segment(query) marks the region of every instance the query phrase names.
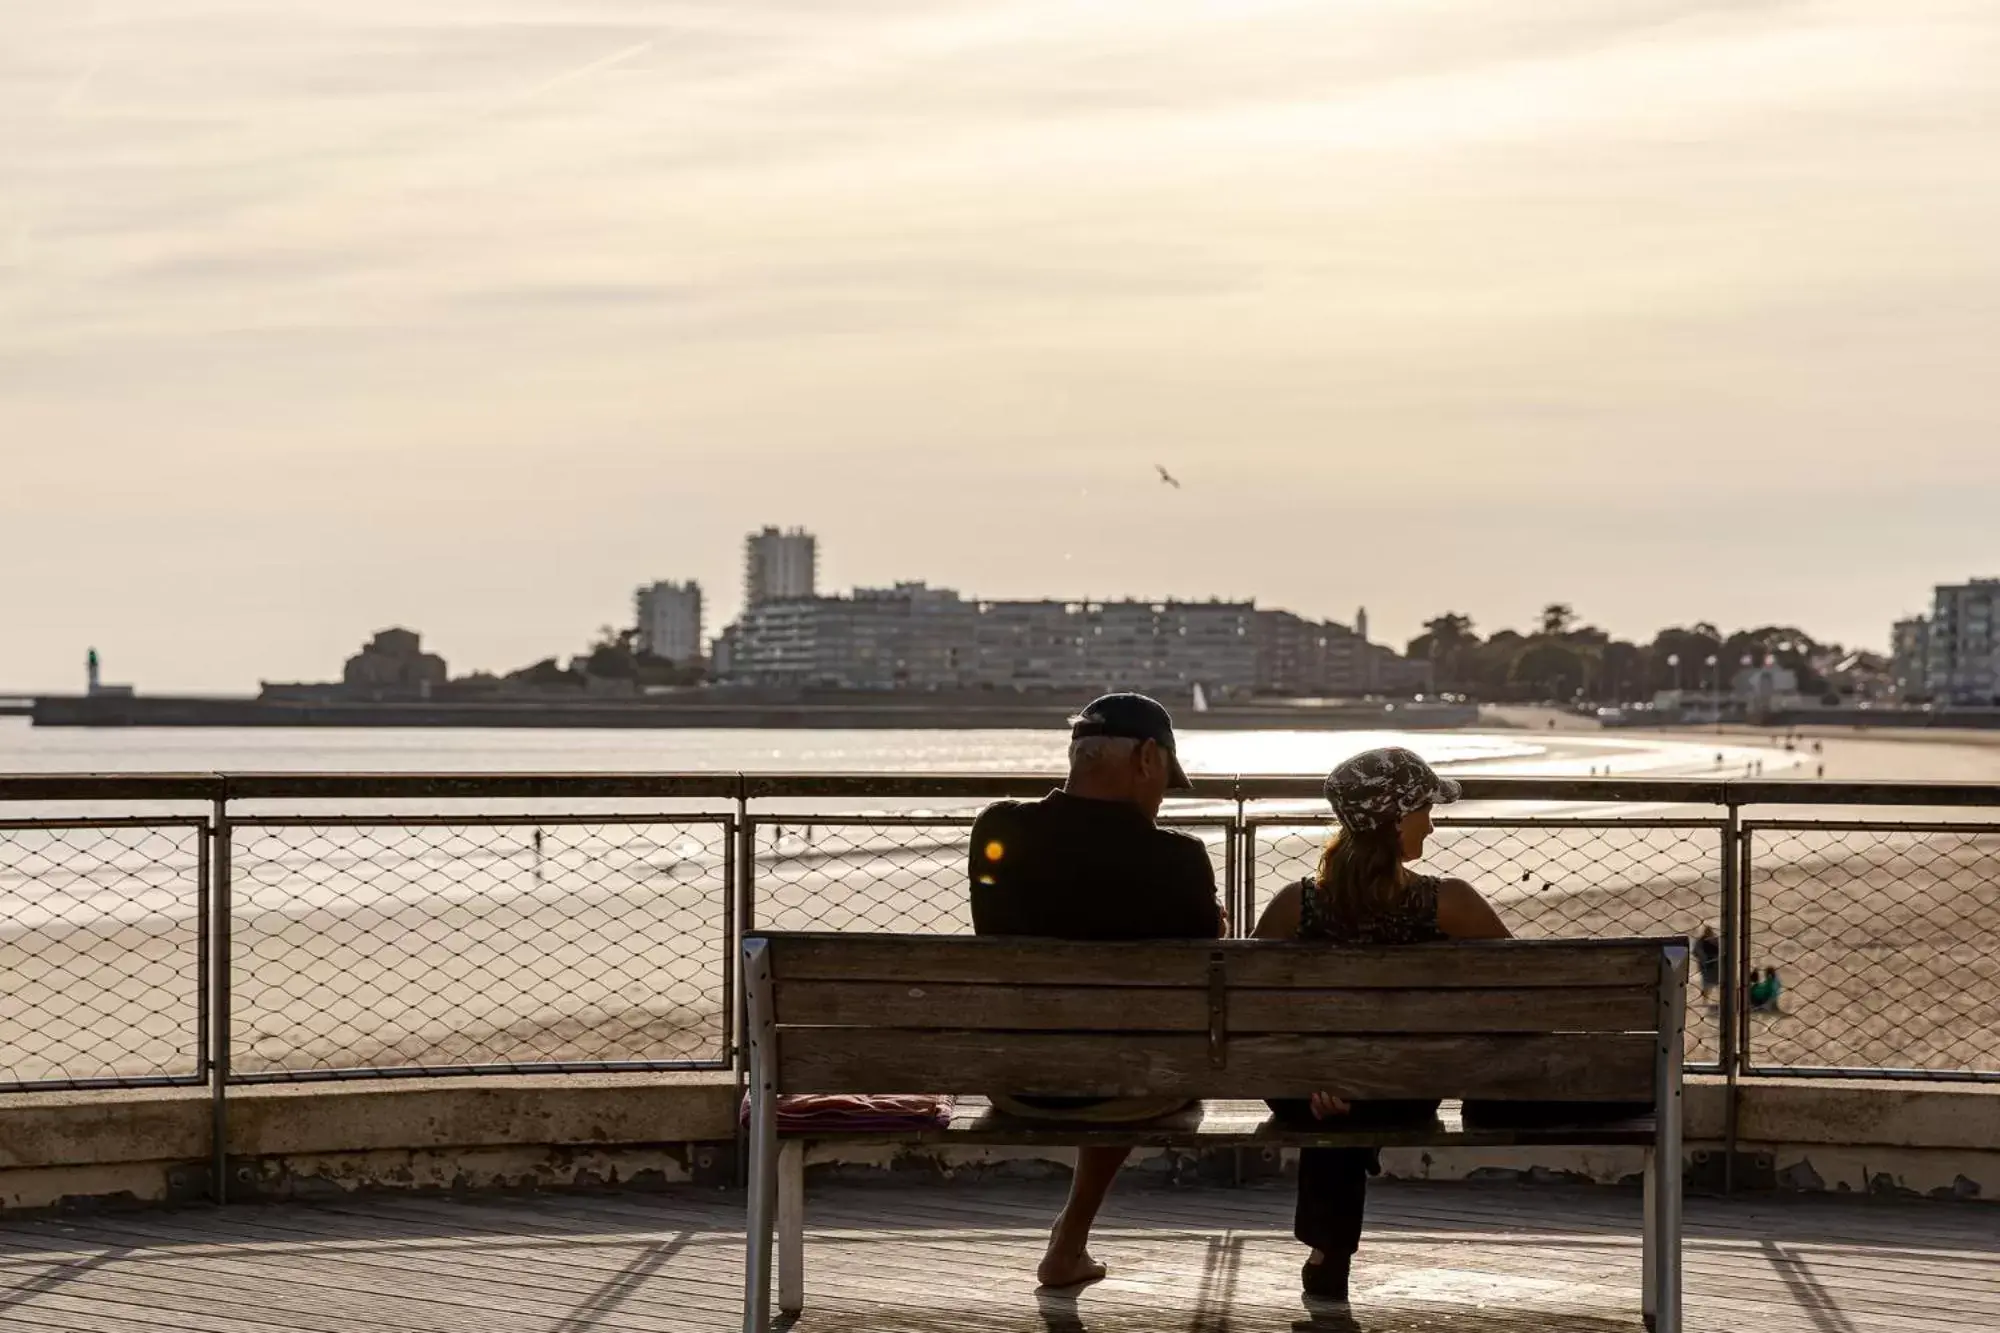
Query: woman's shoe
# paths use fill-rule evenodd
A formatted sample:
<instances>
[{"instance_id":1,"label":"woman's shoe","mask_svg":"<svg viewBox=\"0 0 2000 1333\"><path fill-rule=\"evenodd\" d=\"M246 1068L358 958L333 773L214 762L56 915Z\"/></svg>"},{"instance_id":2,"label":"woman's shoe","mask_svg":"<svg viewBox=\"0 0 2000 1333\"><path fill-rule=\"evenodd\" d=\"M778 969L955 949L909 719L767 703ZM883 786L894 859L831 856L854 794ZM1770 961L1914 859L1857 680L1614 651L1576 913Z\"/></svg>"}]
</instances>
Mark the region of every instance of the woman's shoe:
<instances>
[{"instance_id":1,"label":"woman's shoe","mask_svg":"<svg viewBox=\"0 0 2000 1333\"><path fill-rule=\"evenodd\" d=\"M1347 1304L1349 1297L1350 1260L1329 1258L1318 1264L1307 1262L1302 1269L1302 1284L1304 1297L1317 1302Z\"/></svg>"}]
</instances>

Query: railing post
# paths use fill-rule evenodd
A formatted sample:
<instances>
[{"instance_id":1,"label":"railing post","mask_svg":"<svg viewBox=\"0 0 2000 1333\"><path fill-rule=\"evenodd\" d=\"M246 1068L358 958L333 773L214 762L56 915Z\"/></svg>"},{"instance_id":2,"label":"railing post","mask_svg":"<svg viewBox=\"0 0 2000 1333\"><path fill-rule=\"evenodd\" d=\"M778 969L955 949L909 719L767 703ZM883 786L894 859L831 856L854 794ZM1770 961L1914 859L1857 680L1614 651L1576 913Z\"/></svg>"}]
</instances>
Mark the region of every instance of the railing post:
<instances>
[{"instance_id":1,"label":"railing post","mask_svg":"<svg viewBox=\"0 0 2000 1333\"><path fill-rule=\"evenodd\" d=\"M1235 780L1233 793L1234 813L1226 838L1225 873L1226 882L1225 901L1234 901L1231 913L1235 937L1247 938L1254 924L1249 891L1244 880L1244 802L1239 779Z\"/></svg>"},{"instance_id":2,"label":"railing post","mask_svg":"<svg viewBox=\"0 0 2000 1333\"><path fill-rule=\"evenodd\" d=\"M736 1064L736 1052L741 1029L738 1019L740 981L736 956L739 944L737 872L737 841L740 816L733 814L723 822L722 867L722 945L724 956L721 1014L723 1056L733 1070Z\"/></svg>"},{"instance_id":3,"label":"railing post","mask_svg":"<svg viewBox=\"0 0 2000 1333\"><path fill-rule=\"evenodd\" d=\"M215 826L211 818L202 820L196 840L196 895L194 921L197 954L195 1039L196 1045L196 1076L205 1082L213 1076L212 1016L213 967L211 928L213 909Z\"/></svg>"},{"instance_id":4,"label":"railing post","mask_svg":"<svg viewBox=\"0 0 2000 1333\"><path fill-rule=\"evenodd\" d=\"M1255 824L1239 815L1242 847L1240 855L1242 870L1242 893L1246 914L1254 913L1259 864L1255 839L1257 831Z\"/></svg>"},{"instance_id":5,"label":"railing post","mask_svg":"<svg viewBox=\"0 0 2000 1333\"><path fill-rule=\"evenodd\" d=\"M1683 1157L1686 977L1687 951L1677 948L1661 956L1658 984L1658 1028L1654 1083L1656 1135L1648 1194L1647 1234L1652 1241L1646 1281L1652 1295L1646 1327L1654 1333L1681 1333L1684 1162Z\"/></svg>"},{"instance_id":6,"label":"railing post","mask_svg":"<svg viewBox=\"0 0 2000 1333\"><path fill-rule=\"evenodd\" d=\"M1749 998L1749 984L1754 946L1754 886L1753 882L1755 829L1745 828L1739 834L1738 887L1739 921L1738 925L1739 965L1731 981L1735 988L1735 1009L1737 1029L1735 1044L1738 1067L1746 1077L1753 1069Z\"/></svg>"},{"instance_id":7,"label":"railing post","mask_svg":"<svg viewBox=\"0 0 2000 1333\"><path fill-rule=\"evenodd\" d=\"M749 1178L746 1225L745 1333L768 1333L770 1326L770 1284L774 1214L777 1201L776 1160L777 1152L776 1115L778 1076L775 1037L773 979L767 939L747 942L744 949L745 990L755 995L751 1010L755 1027L749 1035L751 1073L755 1083L748 1136Z\"/></svg>"},{"instance_id":8,"label":"railing post","mask_svg":"<svg viewBox=\"0 0 2000 1333\"><path fill-rule=\"evenodd\" d=\"M1743 877L1745 837L1739 805L1729 804L1721 837L1722 873L1722 935L1719 985L1718 1054L1726 1079L1723 1180L1725 1196L1734 1192L1738 1129L1738 1081L1742 1063L1742 1033L1738 1030L1745 945L1742 928L1745 917L1742 906L1747 890Z\"/></svg>"},{"instance_id":9,"label":"railing post","mask_svg":"<svg viewBox=\"0 0 2000 1333\"><path fill-rule=\"evenodd\" d=\"M213 850L210 860L213 881L210 891L209 951L211 998L209 1005L211 1028L211 1200L219 1205L227 1202L228 1146L226 1098L231 1069L232 877L232 835L226 796L215 800L212 824Z\"/></svg>"},{"instance_id":10,"label":"railing post","mask_svg":"<svg viewBox=\"0 0 2000 1333\"><path fill-rule=\"evenodd\" d=\"M731 1060L735 1075L735 1099L731 1110L742 1106L748 1087L748 1061L747 977L743 970L742 939L754 926L755 840L748 804L747 777L738 773L732 853L733 875L729 890L733 900L734 938L728 942L731 957L730 966L736 979L733 1002ZM747 1184L749 1139L738 1114L736 1173L738 1186Z\"/></svg>"}]
</instances>

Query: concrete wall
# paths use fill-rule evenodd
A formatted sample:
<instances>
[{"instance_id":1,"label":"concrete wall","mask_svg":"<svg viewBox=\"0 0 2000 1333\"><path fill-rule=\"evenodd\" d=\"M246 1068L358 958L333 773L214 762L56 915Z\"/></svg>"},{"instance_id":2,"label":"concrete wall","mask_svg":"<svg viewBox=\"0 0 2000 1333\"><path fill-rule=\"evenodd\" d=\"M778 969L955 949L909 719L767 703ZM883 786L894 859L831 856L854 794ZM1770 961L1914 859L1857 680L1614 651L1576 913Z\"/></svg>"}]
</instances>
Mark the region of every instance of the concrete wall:
<instances>
[{"instance_id":1,"label":"concrete wall","mask_svg":"<svg viewBox=\"0 0 2000 1333\"><path fill-rule=\"evenodd\" d=\"M228 1102L228 1189L231 1199L297 1197L373 1188L464 1189L733 1182L734 1084L729 1075L658 1075L408 1080L232 1089ZM137 1091L0 1096L0 1208L39 1208L115 1202L175 1202L209 1198L212 1179L212 1103L204 1090Z\"/></svg>"},{"instance_id":2,"label":"concrete wall","mask_svg":"<svg viewBox=\"0 0 2000 1333\"><path fill-rule=\"evenodd\" d=\"M229 1191L233 1199L308 1197L372 1189L468 1190L733 1183L736 1091L728 1074L395 1081L233 1089L228 1103ZM2000 1086L1758 1080L1740 1084L1737 1188L1868 1192L1992 1200L2000 1197ZM0 1208L47 1208L204 1200L211 1186L211 1102L201 1090L0 1096ZM1427 1179L1548 1177L1616 1183L1637 1176L1636 1150L1535 1150L1385 1152L1391 1175ZM815 1153L820 1172L895 1169L949 1175L1048 1173L1065 1155L1023 1150L919 1152L885 1146ZM1695 1189L1720 1188L1728 1090L1721 1080L1693 1080L1686 1091L1690 1178ZM1229 1175L1246 1164L1193 1163L1182 1154L1144 1155L1140 1170L1179 1177ZM1276 1158L1247 1164L1252 1175L1281 1171Z\"/></svg>"}]
</instances>

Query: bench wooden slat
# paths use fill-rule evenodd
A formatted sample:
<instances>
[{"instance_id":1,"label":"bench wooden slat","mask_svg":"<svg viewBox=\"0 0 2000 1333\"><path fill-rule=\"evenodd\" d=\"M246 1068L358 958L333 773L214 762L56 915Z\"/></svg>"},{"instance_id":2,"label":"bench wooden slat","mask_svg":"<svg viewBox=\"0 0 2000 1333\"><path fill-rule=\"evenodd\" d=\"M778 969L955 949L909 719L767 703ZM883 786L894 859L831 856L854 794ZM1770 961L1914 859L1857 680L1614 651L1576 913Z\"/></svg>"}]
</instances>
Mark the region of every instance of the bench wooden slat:
<instances>
[{"instance_id":1,"label":"bench wooden slat","mask_svg":"<svg viewBox=\"0 0 2000 1333\"><path fill-rule=\"evenodd\" d=\"M770 936L773 974L780 981L878 981L978 984L1091 986L1206 985L1209 956L1222 953L1230 985L1274 989L1438 989L1492 987L1565 989L1583 986L1656 985L1662 945L1660 940L1519 941L1417 945L1368 950L1256 941L1175 941L1091 942L959 936L870 936L780 933Z\"/></svg>"},{"instance_id":2,"label":"bench wooden slat","mask_svg":"<svg viewBox=\"0 0 2000 1333\"><path fill-rule=\"evenodd\" d=\"M1458 1147L1543 1145L1588 1146L1648 1145L1657 1129L1653 1117L1529 1127L1494 1127L1466 1121L1457 1101L1446 1101L1434 1120L1346 1129L1334 1118L1309 1129L1275 1119L1264 1102L1220 1099L1200 1102L1182 1112L1138 1124L1110 1125L1071 1124L1025 1120L994 1113L983 1097L967 1097L960 1102L948 1126L883 1132L826 1125L784 1135L814 1142L893 1142L899 1144L990 1146L1132 1146L1202 1150L1235 1147L1269 1148L1307 1146Z\"/></svg>"},{"instance_id":3,"label":"bench wooden slat","mask_svg":"<svg viewBox=\"0 0 2000 1333\"><path fill-rule=\"evenodd\" d=\"M1532 988L1551 990L1609 986L1657 987L1662 950L1661 941L1534 940L1429 943L1376 949L1340 949L1304 944L1242 942L1226 962L1231 985L1267 989L1375 989Z\"/></svg>"},{"instance_id":4,"label":"bench wooden slat","mask_svg":"<svg viewBox=\"0 0 2000 1333\"><path fill-rule=\"evenodd\" d=\"M778 1033L778 1091L789 1093L980 1092L999 1089L1021 1094L1111 1096L1171 1095L1188 1097L1305 1096L1323 1088L1356 1099L1459 1097L1559 1100L1651 1100L1656 1038L1645 1034L1593 1034L1365 1037L1260 1034L1229 1039L1226 1068L1212 1067L1207 1037L1168 1033L1137 1040L1122 1035L803 1028L788 1028Z\"/></svg>"},{"instance_id":5,"label":"bench wooden slat","mask_svg":"<svg viewBox=\"0 0 2000 1333\"><path fill-rule=\"evenodd\" d=\"M1206 1034L1209 1024L1207 986L1040 986L882 981L781 981L775 988L779 1026L844 1026L981 1030L1178 1032Z\"/></svg>"},{"instance_id":6,"label":"bench wooden slat","mask_svg":"<svg viewBox=\"0 0 2000 1333\"><path fill-rule=\"evenodd\" d=\"M1657 989L1631 986L1604 986L1561 990L1544 988L1306 990L1229 989L1226 1025L1231 1032L1472 1034L1489 1033L1652 1033L1658 1026Z\"/></svg>"},{"instance_id":7,"label":"bench wooden slat","mask_svg":"<svg viewBox=\"0 0 2000 1333\"><path fill-rule=\"evenodd\" d=\"M1210 997L1207 985L1112 987L856 981L782 981L776 986L778 1024L925 1029L1207 1033ZM1293 990L1227 988L1226 1022L1229 1032L1351 1032L1462 1033L1652 1031L1658 1019L1655 987Z\"/></svg>"}]
</instances>

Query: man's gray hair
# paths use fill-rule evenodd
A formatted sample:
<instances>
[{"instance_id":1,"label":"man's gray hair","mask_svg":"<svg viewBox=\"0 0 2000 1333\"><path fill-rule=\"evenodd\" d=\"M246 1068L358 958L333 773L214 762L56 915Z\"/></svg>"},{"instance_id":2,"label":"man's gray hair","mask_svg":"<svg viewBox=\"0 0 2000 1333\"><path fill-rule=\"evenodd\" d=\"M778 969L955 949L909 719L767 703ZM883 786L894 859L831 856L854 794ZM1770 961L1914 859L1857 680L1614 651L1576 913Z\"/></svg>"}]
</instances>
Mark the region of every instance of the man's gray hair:
<instances>
[{"instance_id":1,"label":"man's gray hair","mask_svg":"<svg viewBox=\"0 0 2000 1333\"><path fill-rule=\"evenodd\" d=\"M1072 770L1088 769L1109 762L1126 760L1141 742L1130 737L1102 736L1088 736L1072 740L1069 749L1069 763Z\"/></svg>"}]
</instances>

